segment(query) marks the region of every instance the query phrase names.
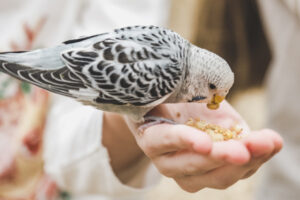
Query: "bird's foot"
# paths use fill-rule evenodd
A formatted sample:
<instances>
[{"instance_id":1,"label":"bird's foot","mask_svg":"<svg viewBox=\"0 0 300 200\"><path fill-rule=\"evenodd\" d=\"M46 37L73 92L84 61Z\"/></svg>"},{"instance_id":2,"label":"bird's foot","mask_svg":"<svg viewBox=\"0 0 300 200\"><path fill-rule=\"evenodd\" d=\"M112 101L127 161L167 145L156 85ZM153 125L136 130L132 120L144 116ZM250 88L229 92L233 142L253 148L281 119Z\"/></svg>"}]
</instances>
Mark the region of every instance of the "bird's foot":
<instances>
[{"instance_id":1,"label":"bird's foot","mask_svg":"<svg viewBox=\"0 0 300 200\"><path fill-rule=\"evenodd\" d=\"M178 124L178 123L170 119L165 118L161 117L151 116L147 116L145 117L144 118L144 123L140 126L139 126L138 130L139 134L141 134L148 128L154 125L162 124L165 123L174 125Z\"/></svg>"}]
</instances>

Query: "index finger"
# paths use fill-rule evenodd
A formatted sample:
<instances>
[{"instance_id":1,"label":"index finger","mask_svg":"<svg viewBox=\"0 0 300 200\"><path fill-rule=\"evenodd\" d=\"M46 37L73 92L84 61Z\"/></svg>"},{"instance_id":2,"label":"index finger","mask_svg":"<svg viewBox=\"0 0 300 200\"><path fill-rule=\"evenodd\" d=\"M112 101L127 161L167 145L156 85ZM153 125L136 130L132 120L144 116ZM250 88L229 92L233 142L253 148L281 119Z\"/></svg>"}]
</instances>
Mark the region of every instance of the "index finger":
<instances>
[{"instance_id":1,"label":"index finger","mask_svg":"<svg viewBox=\"0 0 300 200\"><path fill-rule=\"evenodd\" d=\"M146 129L143 135L139 138L137 140L140 146L149 157L151 157L163 154L181 150L188 149L203 154L207 154L211 151L212 145L212 140L207 134L200 131L194 128L184 125L179 125L161 124L159 125L155 125L150 127Z\"/></svg>"}]
</instances>

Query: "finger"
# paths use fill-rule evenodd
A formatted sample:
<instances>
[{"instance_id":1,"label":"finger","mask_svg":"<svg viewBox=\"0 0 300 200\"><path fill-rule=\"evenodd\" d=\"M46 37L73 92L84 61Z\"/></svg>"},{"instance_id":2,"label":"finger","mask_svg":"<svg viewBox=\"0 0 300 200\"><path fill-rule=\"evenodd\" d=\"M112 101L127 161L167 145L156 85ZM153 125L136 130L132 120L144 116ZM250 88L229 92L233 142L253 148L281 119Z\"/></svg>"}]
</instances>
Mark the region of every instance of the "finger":
<instances>
[{"instance_id":1,"label":"finger","mask_svg":"<svg viewBox=\"0 0 300 200\"><path fill-rule=\"evenodd\" d=\"M269 139L273 141L274 150L273 148L273 151L269 154L265 154L267 155L263 156L260 162L261 162L262 165L263 163L268 161L269 160L277 153L282 149L283 143L283 139L280 137L281 136L272 130L268 129L265 129L261 131L265 132L263 133L266 135L270 138L272 139Z\"/></svg>"},{"instance_id":2,"label":"finger","mask_svg":"<svg viewBox=\"0 0 300 200\"><path fill-rule=\"evenodd\" d=\"M246 163L250 160L250 155L245 146L241 143L237 141L227 141L225 142L218 142L214 143L211 151L209 155L200 155L196 153L192 152L180 152L173 155L169 155L161 156L157 157L154 161L155 164L163 174L169 177L180 177L187 176L200 175L207 172L217 168L225 164L236 164L241 165Z\"/></svg>"},{"instance_id":3,"label":"finger","mask_svg":"<svg viewBox=\"0 0 300 200\"><path fill-rule=\"evenodd\" d=\"M184 149L189 149L197 152L203 154L207 154L211 151L212 143L211 139L208 135L194 128L183 125L178 125L160 124L162 125L157 125L147 128L144 133L142 137L137 139L140 146L148 156L152 157L170 152L172 152Z\"/></svg>"},{"instance_id":4,"label":"finger","mask_svg":"<svg viewBox=\"0 0 300 200\"><path fill-rule=\"evenodd\" d=\"M274 131L270 129L263 129L265 130L261 130L262 134L264 134L271 138L273 142L275 148L273 153L275 153L279 152L282 148L283 144L283 140L281 136L277 133Z\"/></svg>"},{"instance_id":5,"label":"finger","mask_svg":"<svg viewBox=\"0 0 300 200\"><path fill-rule=\"evenodd\" d=\"M248 149L251 154L251 156L255 158L262 157L269 155L275 150L280 148L280 146L281 145L277 144L278 147L275 147L276 144L274 143L280 143L278 142L274 142L272 136L273 138L272 133L267 132L263 131L256 131L258 132L254 132L244 139L243 140L244 143Z\"/></svg>"},{"instance_id":6,"label":"finger","mask_svg":"<svg viewBox=\"0 0 300 200\"><path fill-rule=\"evenodd\" d=\"M188 176L195 175L200 175L208 172L209 171L224 165L224 161L222 160L214 160L210 158L207 156L199 155L198 153L192 152L184 152L180 153L180 152L173 155L166 155L160 156L154 159L153 161L154 163L162 174L168 177L172 177L172 178Z\"/></svg>"},{"instance_id":7,"label":"finger","mask_svg":"<svg viewBox=\"0 0 300 200\"><path fill-rule=\"evenodd\" d=\"M193 191L199 189L197 188L202 188L206 187L218 189L225 189L227 188L245 176L245 174L250 170L234 165L227 165L222 167L221 167L199 176L191 176L180 178L175 178L176 182L184 188L188 188Z\"/></svg>"},{"instance_id":8,"label":"finger","mask_svg":"<svg viewBox=\"0 0 300 200\"><path fill-rule=\"evenodd\" d=\"M210 155L212 159L217 160L223 160L231 164L235 164L240 165L247 163L250 159L250 154L244 144L238 141L233 140L229 140L229 141L218 142L214 143L213 148Z\"/></svg>"},{"instance_id":9,"label":"finger","mask_svg":"<svg viewBox=\"0 0 300 200\"><path fill-rule=\"evenodd\" d=\"M270 142L273 138L273 151L272 149L272 145L268 145L270 149L268 150L264 150L266 154L262 154L258 157L253 157L250 162L246 165L245 166L249 169L247 173L245 174L243 178L248 178L258 170L260 166L271 158L277 153L279 152L282 147L282 142L283 142L280 136L273 131L271 130L266 130L268 129L264 130L263 131L266 137L266 139L270 139ZM263 146L260 146L260 150L262 147Z\"/></svg>"},{"instance_id":10,"label":"finger","mask_svg":"<svg viewBox=\"0 0 300 200\"><path fill-rule=\"evenodd\" d=\"M253 132L253 137L257 137L254 135L257 134L261 137L263 136L265 140L269 141L273 144L268 144L268 143L263 145L261 144L251 145L251 151L258 151L259 149L265 152L264 154L256 152L254 152L255 156L260 155L259 157L252 158L248 165L248 171L244 176L243 178L247 178L249 177L256 172L263 163L267 161L277 153L281 150L283 142L283 141L279 134L278 134L272 130L268 129L263 129L265 130L258 131L254 133ZM252 142L256 142L254 138L252 138Z\"/></svg>"}]
</instances>

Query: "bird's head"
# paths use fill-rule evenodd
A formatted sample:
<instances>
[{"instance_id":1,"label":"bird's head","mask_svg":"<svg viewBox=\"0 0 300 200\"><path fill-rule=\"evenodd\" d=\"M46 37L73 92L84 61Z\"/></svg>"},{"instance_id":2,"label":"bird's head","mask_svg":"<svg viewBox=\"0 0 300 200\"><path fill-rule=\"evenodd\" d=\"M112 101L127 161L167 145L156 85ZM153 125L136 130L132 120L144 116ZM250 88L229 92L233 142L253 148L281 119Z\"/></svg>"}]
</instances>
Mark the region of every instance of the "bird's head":
<instances>
[{"instance_id":1,"label":"bird's head","mask_svg":"<svg viewBox=\"0 0 300 200\"><path fill-rule=\"evenodd\" d=\"M190 50L188 54L188 68L185 80L184 79L183 88L182 88L184 92L182 100L185 102L192 102L207 103L208 107L212 109L217 109L220 103L225 97L229 91L233 84L234 80L234 75L226 61L217 55L213 53L195 46L191 44Z\"/></svg>"}]
</instances>

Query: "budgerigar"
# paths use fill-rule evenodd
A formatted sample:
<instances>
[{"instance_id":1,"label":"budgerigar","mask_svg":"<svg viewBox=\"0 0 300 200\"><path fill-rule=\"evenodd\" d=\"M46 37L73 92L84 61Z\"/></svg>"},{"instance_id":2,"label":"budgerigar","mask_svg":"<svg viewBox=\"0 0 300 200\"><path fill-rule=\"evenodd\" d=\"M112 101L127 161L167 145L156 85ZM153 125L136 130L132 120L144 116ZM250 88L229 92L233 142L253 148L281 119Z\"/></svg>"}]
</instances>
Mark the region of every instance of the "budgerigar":
<instances>
[{"instance_id":1,"label":"budgerigar","mask_svg":"<svg viewBox=\"0 0 300 200\"><path fill-rule=\"evenodd\" d=\"M173 31L164 28L153 26L133 26L117 29L111 32L67 41L54 47L25 52L6 52L0 54L0 70L18 79L28 82L55 93L74 98L85 104L91 105L101 110L127 115L136 122L143 122L145 114L158 105L164 103L198 102L207 103L211 108L216 107L225 97L234 82L234 75L226 61L215 54L204 49L195 46Z\"/></svg>"}]
</instances>

